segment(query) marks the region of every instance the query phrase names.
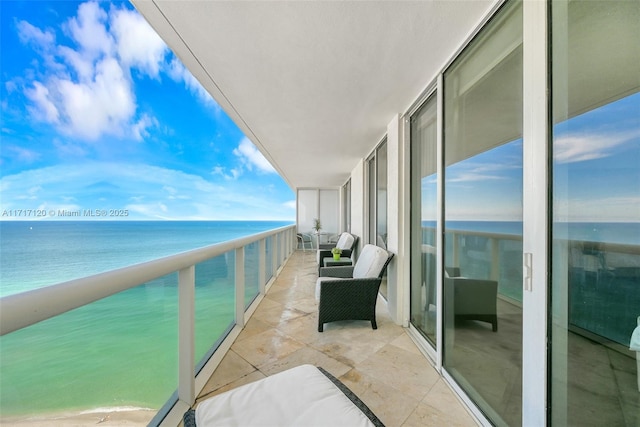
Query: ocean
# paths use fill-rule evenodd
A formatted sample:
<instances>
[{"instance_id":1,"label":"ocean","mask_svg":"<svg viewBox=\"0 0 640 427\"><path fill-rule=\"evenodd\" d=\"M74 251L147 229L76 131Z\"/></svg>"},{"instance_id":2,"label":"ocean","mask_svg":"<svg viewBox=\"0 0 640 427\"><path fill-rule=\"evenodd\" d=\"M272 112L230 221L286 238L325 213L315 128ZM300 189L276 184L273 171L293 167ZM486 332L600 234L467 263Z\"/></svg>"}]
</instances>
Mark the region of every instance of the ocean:
<instances>
[{"instance_id":1,"label":"ocean","mask_svg":"<svg viewBox=\"0 0 640 427\"><path fill-rule=\"evenodd\" d=\"M27 415L77 412L99 408L123 409L140 408L159 409L177 388L177 274L172 274L0 338L0 413L3 418ZM0 226L0 296L5 296L150 260L289 225L288 221L125 221L121 222L99 221L1 221ZM234 319L233 253L196 265L196 363L207 352L210 346L228 331ZM247 260L257 248L248 248Z\"/></svg>"},{"instance_id":2,"label":"ocean","mask_svg":"<svg viewBox=\"0 0 640 427\"><path fill-rule=\"evenodd\" d=\"M140 408L159 409L177 388L177 274L172 274L0 338L0 414L2 418L40 414L72 413L100 408L121 409ZM126 221L122 222L24 221L0 221L0 296L5 296L150 260L292 224L285 221L236 221L168 222ZM234 319L233 253L196 265L196 362L201 359L213 343L227 332ZM618 278L607 278L607 287L621 290L615 312L623 317L588 323L594 316L588 312L597 300L593 295L584 295L598 278L583 274L575 282L575 324L599 333L621 343L628 335L626 330L617 331L613 326L627 323L640 297L637 286L637 274L640 257L636 252L623 258L625 276ZM555 237L578 241L602 242L636 246L640 245L640 224L604 223L555 224ZM516 237L502 244L501 292L517 300L521 297L521 244ZM517 222L466 222L447 222L447 231L456 230L522 236L522 224ZM467 263L483 274L488 274L490 264L480 250L472 251L471 243L483 243L481 239L467 239ZM424 244L433 240L432 231L427 231L433 224L425 222ZM247 274L247 289L258 289L254 274ZM248 263L258 250L247 247Z\"/></svg>"}]
</instances>

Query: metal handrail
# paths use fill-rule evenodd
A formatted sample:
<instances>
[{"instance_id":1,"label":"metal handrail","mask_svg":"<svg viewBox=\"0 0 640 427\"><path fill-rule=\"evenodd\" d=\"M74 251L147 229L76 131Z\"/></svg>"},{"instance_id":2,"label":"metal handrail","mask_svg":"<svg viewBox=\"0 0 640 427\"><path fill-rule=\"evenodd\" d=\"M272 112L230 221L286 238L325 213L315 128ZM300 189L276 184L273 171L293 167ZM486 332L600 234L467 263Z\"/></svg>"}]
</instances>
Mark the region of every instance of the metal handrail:
<instances>
[{"instance_id":1,"label":"metal handrail","mask_svg":"<svg viewBox=\"0 0 640 427\"><path fill-rule=\"evenodd\" d=\"M0 336L7 334L115 294L171 273L179 271L207 260L290 229L295 228L294 224L260 233L153 260L106 272L0 298Z\"/></svg>"}]
</instances>

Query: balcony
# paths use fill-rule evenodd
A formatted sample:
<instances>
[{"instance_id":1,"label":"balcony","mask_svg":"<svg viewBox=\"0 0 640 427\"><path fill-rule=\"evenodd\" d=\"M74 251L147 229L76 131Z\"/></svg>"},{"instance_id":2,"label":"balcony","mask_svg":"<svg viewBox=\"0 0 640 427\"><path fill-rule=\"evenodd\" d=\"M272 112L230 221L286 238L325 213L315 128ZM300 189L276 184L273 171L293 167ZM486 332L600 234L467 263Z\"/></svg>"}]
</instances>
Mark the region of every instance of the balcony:
<instances>
[{"instance_id":1,"label":"balcony","mask_svg":"<svg viewBox=\"0 0 640 427\"><path fill-rule=\"evenodd\" d=\"M441 425L470 426L476 425L447 384L410 339L404 328L393 323L388 315L385 301L380 296L377 306L378 330L373 330L368 321L347 321L326 324L324 333L317 332L317 306L314 296L317 269L314 252L295 251L276 280L198 397L197 402L236 387L265 377L295 366L307 363L323 367L343 382L388 426L418 426Z\"/></svg>"},{"instance_id":2,"label":"balcony","mask_svg":"<svg viewBox=\"0 0 640 427\"><path fill-rule=\"evenodd\" d=\"M133 289L146 297L161 290L179 308L160 331L180 330L177 343L142 358L124 354L131 360L140 359L139 371L152 369L151 359L168 359L170 369L154 375L166 376L176 392L159 412L126 408L99 408L81 412L43 414L42 399L31 395L33 412L25 417L3 414L2 423L21 425L47 425L90 424L105 422L125 422L129 425L177 425L189 402L201 400L234 387L304 363L321 366L341 380L365 402L386 425L475 425L474 421L425 356L420 353L403 328L392 322L387 312L385 301L381 297L378 306L378 330L372 330L368 322L337 322L325 325L325 333L317 333L317 307L314 296L317 269L314 252L294 251L295 238L291 226L205 248L0 299L2 335L55 321L71 314L93 312L97 304ZM235 283L235 321L232 308L229 327L219 338L213 338L210 363L196 366L203 343L199 334L192 330L199 325L197 312L219 310L202 306L202 287L208 288L206 277L212 267L208 263L221 258L233 259L225 270ZM76 327L48 327L47 338L56 341L75 332ZM92 373L97 379L90 384L115 381L115 377L96 364ZM82 364L91 363L92 352L81 351L73 355ZM149 347L144 339L159 339L151 330L133 346L139 348ZM65 387L68 382L88 393L74 378L63 377L56 388ZM55 346L44 346L44 358L55 360ZM39 396L49 394L68 395L40 386ZM110 362L120 360L118 354L109 353ZM72 318L69 325L86 326ZM98 341L102 339L98 330L92 330ZM113 401L121 401L121 395L113 394ZM133 373L129 366L118 371ZM205 318L205 331L212 328ZM176 380L171 378L176 369L179 373ZM32 370L43 369L37 365L30 365ZM113 322L107 316L100 323ZM161 289L155 283L156 279L162 282ZM169 356L178 353L175 359Z\"/></svg>"}]
</instances>

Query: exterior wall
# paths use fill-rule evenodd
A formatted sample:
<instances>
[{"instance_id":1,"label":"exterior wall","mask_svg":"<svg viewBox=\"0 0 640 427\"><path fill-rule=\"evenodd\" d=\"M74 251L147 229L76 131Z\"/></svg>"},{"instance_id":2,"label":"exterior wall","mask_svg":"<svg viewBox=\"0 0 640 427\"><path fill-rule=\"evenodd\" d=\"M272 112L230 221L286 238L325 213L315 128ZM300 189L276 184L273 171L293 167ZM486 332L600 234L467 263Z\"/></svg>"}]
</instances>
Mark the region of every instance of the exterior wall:
<instances>
[{"instance_id":1,"label":"exterior wall","mask_svg":"<svg viewBox=\"0 0 640 427\"><path fill-rule=\"evenodd\" d=\"M364 216L365 212L365 184L364 177L365 171L364 164L364 160L360 160L358 164L351 173L351 233L359 237L358 250L362 248L366 233Z\"/></svg>"},{"instance_id":2,"label":"exterior wall","mask_svg":"<svg viewBox=\"0 0 640 427\"><path fill-rule=\"evenodd\" d=\"M387 290L388 307L390 315L397 324L405 324L404 303L407 286L402 285L407 282L403 279L403 267L405 258L409 253L402 249L404 222L402 218L404 210L402 201L404 200L402 183L403 177L403 168L401 163L402 143L402 129L400 115L395 115L387 127L387 159L388 163L387 186L387 220L388 232L387 249L395 255L388 268L387 281L388 285Z\"/></svg>"}]
</instances>

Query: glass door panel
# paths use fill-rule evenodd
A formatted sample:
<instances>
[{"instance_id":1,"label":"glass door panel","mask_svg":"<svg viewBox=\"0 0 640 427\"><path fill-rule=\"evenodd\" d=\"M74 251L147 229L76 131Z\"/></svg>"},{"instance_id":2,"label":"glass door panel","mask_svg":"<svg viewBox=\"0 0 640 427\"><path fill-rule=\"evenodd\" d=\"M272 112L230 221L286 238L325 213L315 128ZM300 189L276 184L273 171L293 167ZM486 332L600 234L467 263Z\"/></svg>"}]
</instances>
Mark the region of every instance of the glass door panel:
<instances>
[{"instance_id":1,"label":"glass door panel","mask_svg":"<svg viewBox=\"0 0 640 427\"><path fill-rule=\"evenodd\" d=\"M437 311L438 305L436 287L436 263L437 247L436 242L437 204L437 99L433 94L418 111L411 117L411 274L411 322L427 339L435 349L437 340Z\"/></svg>"},{"instance_id":2,"label":"glass door panel","mask_svg":"<svg viewBox=\"0 0 640 427\"><path fill-rule=\"evenodd\" d=\"M522 425L522 194L523 189L522 114L523 109L522 62L522 2L515 1L506 3L446 71L444 75L444 259L443 300L444 337L443 366L491 422L497 425Z\"/></svg>"},{"instance_id":3,"label":"glass door panel","mask_svg":"<svg viewBox=\"0 0 640 427\"><path fill-rule=\"evenodd\" d=\"M632 334L640 324L640 43L640 1L599 2L553 1L551 13L552 106L552 153L553 157L551 278L551 374L550 379L551 419L552 425L609 426L640 426L640 380L638 376L640 342L632 342Z\"/></svg>"}]
</instances>

